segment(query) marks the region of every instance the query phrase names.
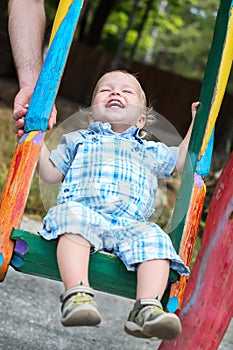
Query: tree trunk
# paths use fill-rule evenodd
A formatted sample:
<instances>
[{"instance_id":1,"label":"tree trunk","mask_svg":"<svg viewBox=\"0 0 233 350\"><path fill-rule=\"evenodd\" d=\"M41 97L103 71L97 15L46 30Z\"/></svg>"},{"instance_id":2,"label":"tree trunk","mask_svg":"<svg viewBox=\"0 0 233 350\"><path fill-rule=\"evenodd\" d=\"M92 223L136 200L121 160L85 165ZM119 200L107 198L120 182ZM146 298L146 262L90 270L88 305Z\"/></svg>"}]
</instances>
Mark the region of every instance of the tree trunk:
<instances>
[{"instance_id":1,"label":"tree trunk","mask_svg":"<svg viewBox=\"0 0 233 350\"><path fill-rule=\"evenodd\" d=\"M78 36L78 41L82 42L83 41L85 37L85 33L86 29L87 21L88 16L90 7L90 0L85 0L84 2L82 11L80 17L78 27L79 31Z\"/></svg>"},{"instance_id":2,"label":"tree trunk","mask_svg":"<svg viewBox=\"0 0 233 350\"><path fill-rule=\"evenodd\" d=\"M125 43L128 31L130 30L135 14L136 13L139 1L140 0L134 0L134 2L133 7L129 16L128 22L122 37L114 60L111 67L113 70L117 68L119 66L121 58Z\"/></svg>"},{"instance_id":3,"label":"tree trunk","mask_svg":"<svg viewBox=\"0 0 233 350\"><path fill-rule=\"evenodd\" d=\"M85 39L84 42L91 46L97 46L100 40L102 32L102 30L107 19L116 2L116 0L110 0L112 1L106 0L102 0L99 5L95 12L93 20L90 26L90 30Z\"/></svg>"},{"instance_id":4,"label":"tree trunk","mask_svg":"<svg viewBox=\"0 0 233 350\"><path fill-rule=\"evenodd\" d=\"M139 42L141 38L142 32L149 13L153 4L153 0L148 0L146 4L146 8L144 14L142 18L142 20L138 28L138 34L133 46L130 53L128 64L130 64L130 63L133 59L138 46Z\"/></svg>"}]
</instances>

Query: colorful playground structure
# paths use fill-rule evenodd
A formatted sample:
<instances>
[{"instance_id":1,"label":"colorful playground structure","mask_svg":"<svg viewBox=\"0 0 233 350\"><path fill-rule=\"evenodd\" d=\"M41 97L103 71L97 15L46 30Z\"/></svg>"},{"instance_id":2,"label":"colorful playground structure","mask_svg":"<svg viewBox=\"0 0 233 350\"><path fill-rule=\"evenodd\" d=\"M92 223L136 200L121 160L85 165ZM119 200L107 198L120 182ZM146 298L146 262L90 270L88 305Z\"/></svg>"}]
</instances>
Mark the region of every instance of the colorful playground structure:
<instances>
[{"instance_id":1,"label":"colorful playground structure","mask_svg":"<svg viewBox=\"0 0 233 350\"><path fill-rule=\"evenodd\" d=\"M82 5L82 0L61 0L56 15L47 56L31 100L25 123L25 134L17 144L0 201L0 280L3 281L10 265L18 271L29 274L60 280L56 259L56 243L43 240L39 235L24 231L19 229L40 149L46 132L48 120L55 100ZM232 153L224 169L213 194L204 230L201 247L187 283L187 277L179 278L173 270L170 275L171 284L163 298L163 304L169 312L179 313L183 327L182 333L174 340L161 342L160 350L217 349L233 316L233 282L233 256L231 252L233 243L233 155ZM221 0L215 26L214 34L199 99L200 105L196 116L183 176L176 202L171 224L171 238L175 247L187 265L190 265L199 226L206 190L204 179L208 175L211 163L215 123L219 112L231 69L233 54L233 0ZM94 289L135 299L136 281L136 274L127 271L119 259L110 254L99 252L90 257L90 282Z\"/></svg>"}]
</instances>

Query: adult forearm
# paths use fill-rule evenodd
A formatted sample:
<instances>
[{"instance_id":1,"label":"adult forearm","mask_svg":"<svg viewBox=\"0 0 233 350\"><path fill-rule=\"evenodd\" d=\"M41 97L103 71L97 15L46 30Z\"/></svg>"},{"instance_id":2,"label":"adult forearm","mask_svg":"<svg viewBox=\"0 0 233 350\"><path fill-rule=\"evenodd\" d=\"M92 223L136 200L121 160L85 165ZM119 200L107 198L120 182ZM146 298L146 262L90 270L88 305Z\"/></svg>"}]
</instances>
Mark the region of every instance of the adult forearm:
<instances>
[{"instance_id":1,"label":"adult forearm","mask_svg":"<svg viewBox=\"0 0 233 350\"><path fill-rule=\"evenodd\" d=\"M45 15L44 4L44 0L9 0L9 33L12 50L18 75L20 88L26 85L35 85L42 66L43 60L42 52L46 18Z\"/></svg>"}]
</instances>

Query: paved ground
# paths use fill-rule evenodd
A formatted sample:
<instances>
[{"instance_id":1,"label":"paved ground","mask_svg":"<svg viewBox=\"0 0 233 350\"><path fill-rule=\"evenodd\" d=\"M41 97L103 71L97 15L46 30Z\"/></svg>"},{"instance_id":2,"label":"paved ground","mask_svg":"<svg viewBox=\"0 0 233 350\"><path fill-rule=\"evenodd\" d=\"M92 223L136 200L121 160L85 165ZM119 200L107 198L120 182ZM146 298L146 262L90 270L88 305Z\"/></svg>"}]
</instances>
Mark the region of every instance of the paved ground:
<instances>
[{"instance_id":1,"label":"paved ground","mask_svg":"<svg viewBox=\"0 0 233 350\"><path fill-rule=\"evenodd\" d=\"M63 291L61 283L22 274L10 269L4 282L0 284L0 350L12 350L16 348L20 350L113 350L154 350L158 349L160 342L156 341L143 340L134 338L124 333L123 326L125 320L132 305L132 301L98 292L96 298L102 313L103 321L99 327L91 328L84 327L76 328L65 328L60 325L60 315L59 296ZM233 350L233 321L219 348L221 350ZM24 218L22 226L26 229L36 229L38 223L32 221ZM194 346L194 350L198 350Z\"/></svg>"}]
</instances>

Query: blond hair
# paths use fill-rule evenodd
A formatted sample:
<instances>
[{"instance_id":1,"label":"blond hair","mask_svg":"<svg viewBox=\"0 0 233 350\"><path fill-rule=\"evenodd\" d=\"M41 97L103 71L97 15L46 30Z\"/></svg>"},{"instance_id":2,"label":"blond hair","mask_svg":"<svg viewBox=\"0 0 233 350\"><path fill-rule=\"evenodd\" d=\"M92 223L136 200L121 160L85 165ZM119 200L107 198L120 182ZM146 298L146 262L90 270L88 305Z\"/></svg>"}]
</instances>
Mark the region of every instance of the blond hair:
<instances>
[{"instance_id":1,"label":"blond hair","mask_svg":"<svg viewBox=\"0 0 233 350\"><path fill-rule=\"evenodd\" d=\"M109 71L102 75L98 80L94 88L92 95L91 101L93 101L94 98L96 94L98 86L98 84L101 78L108 74L116 72L122 73L128 75L132 77L137 81L140 91L141 99L143 107L147 107L147 100L146 95L139 81L136 76L137 75L132 74L125 70L111 70L113 71Z\"/></svg>"}]
</instances>

